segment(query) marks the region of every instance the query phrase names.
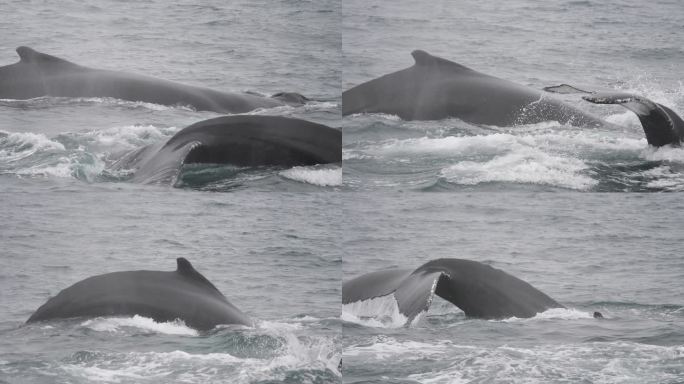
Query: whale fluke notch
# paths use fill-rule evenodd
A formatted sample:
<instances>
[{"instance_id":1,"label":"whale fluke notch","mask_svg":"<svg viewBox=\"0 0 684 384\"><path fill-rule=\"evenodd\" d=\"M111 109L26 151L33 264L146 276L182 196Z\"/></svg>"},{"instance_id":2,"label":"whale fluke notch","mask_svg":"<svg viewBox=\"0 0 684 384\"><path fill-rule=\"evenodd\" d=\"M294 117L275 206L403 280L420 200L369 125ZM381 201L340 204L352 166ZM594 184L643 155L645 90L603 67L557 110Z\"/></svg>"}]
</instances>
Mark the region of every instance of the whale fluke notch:
<instances>
[{"instance_id":1,"label":"whale fluke notch","mask_svg":"<svg viewBox=\"0 0 684 384\"><path fill-rule=\"evenodd\" d=\"M415 66L443 66L461 70L471 70L471 69L460 64L438 57L432 55L422 50L415 50L411 52L411 54L415 61Z\"/></svg>"},{"instance_id":2,"label":"whale fluke notch","mask_svg":"<svg viewBox=\"0 0 684 384\"><path fill-rule=\"evenodd\" d=\"M38 63L43 62L60 63L74 65L76 65L66 60L50 55L39 52L29 47L25 46L16 47L16 51L20 58L21 62L30 63Z\"/></svg>"},{"instance_id":3,"label":"whale fluke notch","mask_svg":"<svg viewBox=\"0 0 684 384\"><path fill-rule=\"evenodd\" d=\"M220 292L209 280L205 278L202 274L195 270L191 263L187 259L180 257L176 259L177 263L177 268L176 272L184 276L194 280L200 283L208 286L214 289L219 295L223 296Z\"/></svg>"},{"instance_id":4,"label":"whale fluke notch","mask_svg":"<svg viewBox=\"0 0 684 384\"><path fill-rule=\"evenodd\" d=\"M407 319L406 325L410 325L420 314L427 311L435 295L447 300L465 312L466 316L475 318L496 319L512 317L527 318L551 308L564 308L561 304L524 281L488 265L471 260L457 259L436 259L428 262L413 271L402 269L382 270L359 276L343 284L342 293L342 303L347 304L393 294L399 310Z\"/></svg>"}]
</instances>

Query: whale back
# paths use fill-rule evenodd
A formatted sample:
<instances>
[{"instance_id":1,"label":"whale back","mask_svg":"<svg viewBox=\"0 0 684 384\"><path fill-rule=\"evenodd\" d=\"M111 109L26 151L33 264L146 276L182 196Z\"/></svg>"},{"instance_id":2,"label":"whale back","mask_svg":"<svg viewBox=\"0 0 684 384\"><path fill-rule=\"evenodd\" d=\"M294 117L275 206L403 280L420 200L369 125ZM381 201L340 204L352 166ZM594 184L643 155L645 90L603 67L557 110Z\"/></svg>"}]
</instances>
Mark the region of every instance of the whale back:
<instances>
[{"instance_id":1,"label":"whale back","mask_svg":"<svg viewBox=\"0 0 684 384\"><path fill-rule=\"evenodd\" d=\"M175 183L184 164L227 164L252 167L261 166L281 166L286 167L336 163L342 162L341 145L342 135L340 130L304 120L274 116L246 115L235 115L206 120L189 126L180 131L164 144L145 148L133 153L115 166L121 168L135 168L134 164L140 164L133 178L133 182L146 183Z\"/></svg>"},{"instance_id":2,"label":"whale back","mask_svg":"<svg viewBox=\"0 0 684 384\"><path fill-rule=\"evenodd\" d=\"M435 120L449 118L458 118L469 123L502 126L537 123L545 121L554 121L580 126L597 126L602 124L601 120L556 99L545 97L537 90L473 70L461 64L438 57L421 50L411 52L415 62L413 66L366 82L343 92L343 114L370 113L382 113L396 115L405 120Z\"/></svg>"},{"instance_id":3,"label":"whale back","mask_svg":"<svg viewBox=\"0 0 684 384\"><path fill-rule=\"evenodd\" d=\"M268 108L286 105L298 106L304 103L308 99L295 93L280 93L271 98L250 94L222 92L203 87L188 85L144 75L110 70L88 68L58 57L39 52L29 47L22 46L16 49L21 61L11 65L0 67L0 98L15 99L27 99L45 96L62 97L108 97L135 102L145 102L171 106L189 106L195 109L225 113L244 113L259 108Z\"/></svg>"},{"instance_id":4,"label":"whale back","mask_svg":"<svg viewBox=\"0 0 684 384\"><path fill-rule=\"evenodd\" d=\"M0 67L0 98L15 99L28 99L48 95L51 87L50 85L52 77L65 73L72 73L80 68L79 66L66 60L38 52L28 47L22 46L15 49L20 59L18 63Z\"/></svg>"},{"instance_id":5,"label":"whale back","mask_svg":"<svg viewBox=\"0 0 684 384\"><path fill-rule=\"evenodd\" d=\"M115 272L91 277L83 280L63 290L40 307L27 321L28 323L38 321L63 318L109 316L129 316L138 315L151 318L157 321L172 321L179 318L189 326L199 329L210 329L219 324L240 324L251 325L251 320L225 298L211 282L193 268L185 258L178 258L177 263L177 270L169 272L159 271L137 271Z\"/></svg>"}]
</instances>

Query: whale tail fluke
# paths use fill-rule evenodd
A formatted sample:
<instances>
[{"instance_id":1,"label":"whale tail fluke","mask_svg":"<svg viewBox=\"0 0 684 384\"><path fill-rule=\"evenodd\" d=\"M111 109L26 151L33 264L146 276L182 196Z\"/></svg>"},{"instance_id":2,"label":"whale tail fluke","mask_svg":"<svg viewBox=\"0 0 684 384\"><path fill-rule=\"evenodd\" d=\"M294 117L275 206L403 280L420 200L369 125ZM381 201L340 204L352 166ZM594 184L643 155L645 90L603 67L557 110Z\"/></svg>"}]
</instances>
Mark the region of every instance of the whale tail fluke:
<instances>
[{"instance_id":1,"label":"whale tail fluke","mask_svg":"<svg viewBox=\"0 0 684 384\"><path fill-rule=\"evenodd\" d=\"M562 94L571 94L582 93L588 95L581 97L585 100L597 104L617 104L622 106L635 113L638 117L644 130L647 141L650 145L657 147L668 145L680 145L684 139L684 121L673 111L669 108L661 104L656 103L642 96L632 94L623 92L607 91L587 91L571 85L564 84L542 88L548 92Z\"/></svg>"},{"instance_id":2,"label":"whale tail fluke","mask_svg":"<svg viewBox=\"0 0 684 384\"><path fill-rule=\"evenodd\" d=\"M644 97L627 93L615 92L598 92L583 97L584 100L597 104L618 104L635 113L638 117L642 125L648 143L653 146L658 147L669 145L679 145L684 139L684 122L676 113L666 106L656 103Z\"/></svg>"},{"instance_id":3,"label":"whale tail fluke","mask_svg":"<svg viewBox=\"0 0 684 384\"><path fill-rule=\"evenodd\" d=\"M428 310L435 295L447 300L462 310L469 317L491 319L513 317L531 317L550 308L563 308L563 306L542 292L523 281L502 271L472 260L452 259L440 259L431 261L414 270L395 269L376 271L355 278L343 284L342 293L344 305L393 294L400 313L406 317L406 326L411 325L420 315Z\"/></svg>"},{"instance_id":4,"label":"whale tail fluke","mask_svg":"<svg viewBox=\"0 0 684 384\"><path fill-rule=\"evenodd\" d=\"M343 305L385 296L392 294L396 302L399 312L406 317L405 325L409 325L422 313L428 310L434 296L437 283L444 272L440 270L426 271L418 269L414 271L402 269L388 269L369 273L351 280L343 285Z\"/></svg>"}]
</instances>

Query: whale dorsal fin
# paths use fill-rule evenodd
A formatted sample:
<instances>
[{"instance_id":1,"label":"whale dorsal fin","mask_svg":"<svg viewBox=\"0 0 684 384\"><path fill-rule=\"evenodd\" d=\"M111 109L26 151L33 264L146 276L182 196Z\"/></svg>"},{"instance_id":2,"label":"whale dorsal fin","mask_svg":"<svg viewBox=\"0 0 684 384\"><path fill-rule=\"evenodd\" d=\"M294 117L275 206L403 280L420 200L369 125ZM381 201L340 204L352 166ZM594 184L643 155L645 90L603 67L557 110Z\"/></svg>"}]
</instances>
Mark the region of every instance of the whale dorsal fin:
<instances>
[{"instance_id":1,"label":"whale dorsal fin","mask_svg":"<svg viewBox=\"0 0 684 384\"><path fill-rule=\"evenodd\" d=\"M191 275L194 273L198 273L187 259L180 257L182 258L177 258L177 272L181 274L187 275Z\"/></svg>"},{"instance_id":2,"label":"whale dorsal fin","mask_svg":"<svg viewBox=\"0 0 684 384\"><path fill-rule=\"evenodd\" d=\"M448 67L453 69L462 70L471 70L471 69L462 65L430 54L422 50L414 50L411 54L415 61L415 66L433 66Z\"/></svg>"},{"instance_id":3,"label":"whale dorsal fin","mask_svg":"<svg viewBox=\"0 0 684 384\"><path fill-rule=\"evenodd\" d=\"M16 51L20 58L21 62L28 63L57 63L75 65L75 64L63 59L50 55L39 52L29 47L25 46L21 46L16 49Z\"/></svg>"},{"instance_id":4,"label":"whale dorsal fin","mask_svg":"<svg viewBox=\"0 0 684 384\"><path fill-rule=\"evenodd\" d=\"M201 274L197 271L196 271L192 265L187 259L181 257L177 259L177 268L176 272L186 277L211 288L216 291L219 295L223 296L213 284Z\"/></svg>"}]
</instances>

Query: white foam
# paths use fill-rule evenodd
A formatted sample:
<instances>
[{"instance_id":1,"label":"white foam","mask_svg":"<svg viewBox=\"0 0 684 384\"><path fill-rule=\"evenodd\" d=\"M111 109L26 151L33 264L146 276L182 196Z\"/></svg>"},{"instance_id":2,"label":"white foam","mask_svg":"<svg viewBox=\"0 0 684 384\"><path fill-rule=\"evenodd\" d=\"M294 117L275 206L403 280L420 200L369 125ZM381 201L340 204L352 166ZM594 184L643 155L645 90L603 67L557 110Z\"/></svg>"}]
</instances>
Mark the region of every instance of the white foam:
<instances>
[{"instance_id":1,"label":"white foam","mask_svg":"<svg viewBox=\"0 0 684 384\"><path fill-rule=\"evenodd\" d=\"M628 126L641 127L641 124L639 120L637 115L631 111L625 110L624 112L620 113L613 114L605 117L606 121L613 124L624 127Z\"/></svg>"},{"instance_id":2,"label":"white foam","mask_svg":"<svg viewBox=\"0 0 684 384\"><path fill-rule=\"evenodd\" d=\"M343 149L342 152L342 157L343 161L352 160L359 160L372 159L374 156L371 155L359 150L354 149L354 150L347 149Z\"/></svg>"},{"instance_id":3,"label":"white foam","mask_svg":"<svg viewBox=\"0 0 684 384\"><path fill-rule=\"evenodd\" d=\"M401 327L407 324L408 318L399 312L398 304L393 294L350 303L342 305L341 319L345 321L355 323L369 327L392 328L396 328Z\"/></svg>"},{"instance_id":4,"label":"white foam","mask_svg":"<svg viewBox=\"0 0 684 384\"><path fill-rule=\"evenodd\" d=\"M377 118L392 121L402 121L402 119L397 115L381 113L374 113L370 114L366 113L355 113L357 114L352 114L347 117L351 118L355 118L366 117L370 115Z\"/></svg>"},{"instance_id":5,"label":"white foam","mask_svg":"<svg viewBox=\"0 0 684 384\"><path fill-rule=\"evenodd\" d=\"M84 151L79 151L65 156L61 156L57 158L49 158L30 165L25 167L20 167L13 170L15 175L25 177L56 177L65 178L78 177L90 181L94 180L104 169L105 165L103 161L97 158L88 157L90 162L84 162Z\"/></svg>"},{"instance_id":6,"label":"white foam","mask_svg":"<svg viewBox=\"0 0 684 384\"><path fill-rule=\"evenodd\" d=\"M126 126L120 126L87 132L85 136L93 145L104 148L110 151L123 150L128 150L140 147L160 141L179 130L175 127L162 128L151 125L128 125Z\"/></svg>"},{"instance_id":7,"label":"white foam","mask_svg":"<svg viewBox=\"0 0 684 384\"><path fill-rule=\"evenodd\" d=\"M56 98L52 97L47 99L53 99L56 101L65 101L71 103L93 103L125 106L133 108L143 108L156 111L164 111L174 109L179 109L189 111L195 111L194 107L187 105L177 105L169 106L160 104L138 101L132 101L108 97L96 97Z\"/></svg>"},{"instance_id":8,"label":"white foam","mask_svg":"<svg viewBox=\"0 0 684 384\"><path fill-rule=\"evenodd\" d=\"M684 174L672 171L670 167L665 165L642 172L643 176L654 179L645 184L650 188L655 188L668 191L684 191Z\"/></svg>"},{"instance_id":9,"label":"white foam","mask_svg":"<svg viewBox=\"0 0 684 384\"><path fill-rule=\"evenodd\" d=\"M340 186L342 183L342 167L311 167L297 166L281 172L280 175L289 179L314 185L321 186Z\"/></svg>"},{"instance_id":10,"label":"white foam","mask_svg":"<svg viewBox=\"0 0 684 384\"><path fill-rule=\"evenodd\" d=\"M563 382L599 382L603 383L644 382L645 378L650 382L679 382L678 370L667 368L680 366L684 350L683 346L666 347L634 343L615 342L617 343L590 343L558 345L554 344L543 345L527 348L504 346L490 348L470 347L460 352L461 346L454 346L447 352L451 365L444 370L408 375L409 379L431 384L471 382L510 382L543 383L552 381Z\"/></svg>"},{"instance_id":11,"label":"white foam","mask_svg":"<svg viewBox=\"0 0 684 384\"><path fill-rule=\"evenodd\" d=\"M306 111L325 110L330 109L341 108L340 104L335 102L325 101L310 101L297 108L302 108Z\"/></svg>"},{"instance_id":12,"label":"white foam","mask_svg":"<svg viewBox=\"0 0 684 384\"><path fill-rule=\"evenodd\" d=\"M303 328L303 325L301 323L283 322L279 321L259 320L256 324L257 327L264 330L277 331L293 331L298 330Z\"/></svg>"},{"instance_id":13,"label":"white foam","mask_svg":"<svg viewBox=\"0 0 684 384\"><path fill-rule=\"evenodd\" d=\"M387 141L344 152L345 159L363 159L368 157L397 162L424 162L426 158L452 163L441 168L440 175L453 184L474 185L491 182L505 182L549 185L581 190L590 189L598 184L598 180L593 178L590 162L605 162L606 156L625 158L667 159L671 161L684 160L684 150L669 147L655 150L649 148L640 130L617 132L594 129L589 130L561 127L550 128L550 121L492 134L469 136L426 137Z\"/></svg>"},{"instance_id":14,"label":"white foam","mask_svg":"<svg viewBox=\"0 0 684 384\"><path fill-rule=\"evenodd\" d=\"M145 368L137 368L129 367L121 369L108 369L92 366L65 365L61 368L69 374L87 379L90 382L107 382L120 383L122 379L133 379L137 381L157 377L161 377L165 376L165 373L155 374L157 375L144 374L149 370ZM143 374L139 373L141 370Z\"/></svg>"},{"instance_id":15,"label":"white foam","mask_svg":"<svg viewBox=\"0 0 684 384\"><path fill-rule=\"evenodd\" d=\"M588 190L599 182L581 173L587 169L587 165L581 160L574 158L548 154L540 150L531 147L526 150L521 150L500 156L496 156L491 160L483 162L463 161L450 166L441 170L441 176L451 182L460 184L471 185L490 182L507 182L551 185L580 190Z\"/></svg>"},{"instance_id":16,"label":"white foam","mask_svg":"<svg viewBox=\"0 0 684 384\"><path fill-rule=\"evenodd\" d=\"M367 356L373 359L383 360L399 358L403 360L418 360L443 356L444 353L453 347L453 342L446 340L439 340L432 342L422 342L410 340L399 341L392 337L383 335L374 337L370 343L366 342L362 345L351 346L347 346L344 352L344 356L355 357L362 357Z\"/></svg>"},{"instance_id":17,"label":"white foam","mask_svg":"<svg viewBox=\"0 0 684 384\"><path fill-rule=\"evenodd\" d=\"M285 368L292 370L301 369L326 369L339 374L338 366L341 356L333 337L300 337L291 332L280 333L278 334L286 340L285 347L281 354L272 360L267 367L269 371Z\"/></svg>"},{"instance_id":18,"label":"white foam","mask_svg":"<svg viewBox=\"0 0 684 384\"><path fill-rule=\"evenodd\" d=\"M73 376L80 377L92 382L113 382L118 383L123 380L128 381L132 379L137 382L145 380L166 378L179 371L186 371L185 375L189 382L200 383L210 381L214 376L211 371L217 369L211 367L231 366L254 363L257 359L241 359L226 353L192 354L177 350L170 352L137 352L108 354L102 359L83 364L69 364L61 367L64 371ZM247 380L241 380L240 382L247 382Z\"/></svg>"},{"instance_id":19,"label":"white foam","mask_svg":"<svg viewBox=\"0 0 684 384\"><path fill-rule=\"evenodd\" d=\"M507 148L515 144L516 140L515 136L508 134L498 134L473 136L451 136L439 138L422 137L418 138L399 140L391 140L374 147L369 148L368 152L378 155L385 156L400 156L420 154L440 155L444 156L495 155L505 152Z\"/></svg>"},{"instance_id":20,"label":"white foam","mask_svg":"<svg viewBox=\"0 0 684 384\"><path fill-rule=\"evenodd\" d=\"M140 381L184 382L193 383L226 382L228 377L230 383L248 383L264 381L283 381L288 370L309 369L328 369L339 374L337 367L340 357L339 353L332 352L333 343L329 340L314 339L307 344L299 341L292 333L291 337L287 339L288 346L281 355L267 359L238 357L225 353L194 354L178 350L170 352L148 352L108 353L94 361L76 364L68 364L61 367L68 374L91 381L103 382Z\"/></svg>"},{"instance_id":21,"label":"white foam","mask_svg":"<svg viewBox=\"0 0 684 384\"><path fill-rule=\"evenodd\" d=\"M61 152L65 151L65 147L61 143L51 140L44 135L27 132L12 132L0 131L0 161L11 163L28 157L40 151L46 151Z\"/></svg>"},{"instance_id":22,"label":"white foam","mask_svg":"<svg viewBox=\"0 0 684 384\"><path fill-rule=\"evenodd\" d=\"M97 318L84 321L81 325L96 331L103 332L122 332L124 328L135 328L155 333L174 335L197 336L199 332L194 329L187 327L183 321L179 320L168 322L156 322L149 318L136 315L132 317L117 317Z\"/></svg>"},{"instance_id":23,"label":"white foam","mask_svg":"<svg viewBox=\"0 0 684 384\"><path fill-rule=\"evenodd\" d=\"M11 133L0 131L7 136L0 136L0 161L12 164L12 172L18 176L34 177L38 176L59 177L69 178L76 176L88 180L92 180L103 171L105 165L103 161L88 154L82 146L68 153L66 149L62 143L48 138L42 134L28 133Z\"/></svg>"},{"instance_id":24,"label":"white foam","mask_svg":"<svg viewBox=\"0 0 684 384\"><path fill-rule=\"evenodd\" d=\"M684 164L684 148L680 147L665 146L657 148L648 147L641 152L641 157L646 160L651 161L667 161L676 163L680 163Z\"/></svg>"},{"instance_id":25,"label":"white foam","mask_svg":"<svg viewBox=\"0 0 684 384\"><path fill-rule=\"evenodd\" d=\"M527 321L550 320L569 320L592 319L594 315L591 313L572 308L551 308L530 318L521 318L513 317L501 320L490 320L493 321L512 322Z\"/></svg>"}]
</instances>

